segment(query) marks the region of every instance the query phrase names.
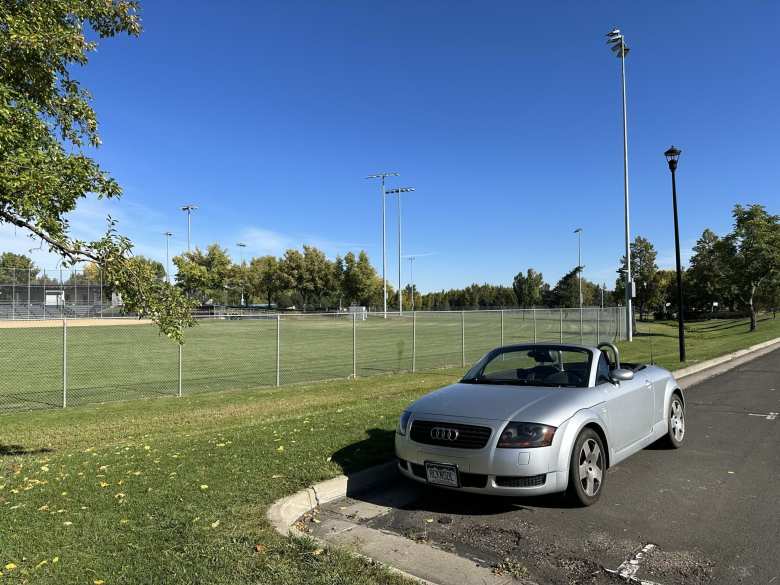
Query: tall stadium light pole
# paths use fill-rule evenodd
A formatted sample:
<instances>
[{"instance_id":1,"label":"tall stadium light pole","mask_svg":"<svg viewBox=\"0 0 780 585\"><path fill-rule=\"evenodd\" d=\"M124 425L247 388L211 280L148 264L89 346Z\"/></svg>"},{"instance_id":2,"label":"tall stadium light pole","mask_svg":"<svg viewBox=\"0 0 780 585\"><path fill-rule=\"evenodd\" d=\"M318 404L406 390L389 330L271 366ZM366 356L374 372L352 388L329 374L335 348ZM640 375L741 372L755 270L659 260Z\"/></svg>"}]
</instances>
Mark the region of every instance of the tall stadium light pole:
<instances>
[{"instance_id":1,"label":"tall stadium light pole","mask_svg":"<svg viewBox=\"0 0 780 585\"><path fill-rule=\"evenodd\" d=\"M583 302L582 289L582 271L583 267L581 261L581 244L582 242L581 237L583 230L582 228L578 228L574 230L574 233L578 235L578 259L577 270L578 274L579 296L579 308L582 309Z\"/></svg>"},{"instance_id":2,"label":"tall stadium light pole","mask_svg":"<svg viewBox=\"0 0 780 585\"><path fill-rule=\"evenodd\" d=\"M384 172L370 175L365 179L380 179L381 204L382 210L382 268L383 290L383 315L386 319L387 313L387 290L386 267L386 206L385 179L388 177L396 177L400 174L396 172Z\"/></svg>"},{"instance_id":3,"label":"tall stadium light pole","mask_svg":"<svg viewBox=\"0 0 780 585\"><path fill-rule=\"evenodd\" d=\"M399 310L399 315L402 315L402 301L403 295L402 272L402 218L401 195L404 193L414 192L415 188L405 187L400 188L396 188L385 191L389 195L397 195L398 201L398 276L398 284L399 288L398 292Z\"/></svg>"},{"instance_id":4,"label":"tall stadium light pole","mask_svg":"<svg viewBox=\"0 0 780 585\"><path fill-rule=\"evenodd\" d=\"M410 269L410 274L411 296L411 305L412 311L415 311L415 289L413 267L416 257L412 255L407 256L409 261Z\"/></svg>"},{"instance_id":5,"label":"tall stadium light pole","mask_svg":"<svg viewBox=\"0 0 780 585\"><path fill-rule=\"evenodd\" d=\"M167 231L163 234L166 238L166 275L169 285L171 282L170 274L169 259L169 244L170 238L174 235L171 231Z\"/></svg>"},{"instance_id":6,"label":"tall stadium light pole","mask_svg":"<svg viewBox=\"0 0 780 585\"><path fill-rule=\"evenodd\" d=\"M679 237L678 216L676 188L676 173L677 165L681 150L671 146L664 154L667 159L672 178L672 192L675 238L676 264L676 268L678 311L678 326L679 356L680 362L686 362L686 356L684 330L684 309L682 279L680 247Z\"/></svg>"},{"instance_id":7,"label":"tall stadium light pole","mask_svg":"<svg viewBox=\"0 0 780 585\"><path fill-rule=\"evenodd\" d=\"M199 208L192 204L188 204L179 208L183 211L187 213L187 248L188 252L191 251L191 217L192 211L196 210Z\"/></svg>"},{"instance_id":8,"label":"tall stadium light pole","mask_svg":"<svg viewBox=\"0 0 780 585\"><path fill-rule=\"evenodd\" d=\"M242 269L244 264L244 249L247 247L245 243L239 242L235 245L241 249L240 256ZM242 281L241 292L241 300L240 302L241 306L244 306L245 299L244 296L244 291L243 284L244 280L242 277L241 283Z\"/></svg>"},{"instance_id":9,"label":"tall stadium light pole","mask_svg":"<svg viewBox=\"0 0 780 585\"><path fill-rule=\"evenodd\" d=\"M630 229L629 189L628 172L627 118L625 64L625 58L629 51L623 35L619 29L615 28L607 34L607 42L610 48L621 61L622 108L623 118L623 145L624 195L625 256L626 257L625 290L626 330L627 341L632 341L633 337L632 306L633 286L631 272Z\"/></svg>"}]
</instances>

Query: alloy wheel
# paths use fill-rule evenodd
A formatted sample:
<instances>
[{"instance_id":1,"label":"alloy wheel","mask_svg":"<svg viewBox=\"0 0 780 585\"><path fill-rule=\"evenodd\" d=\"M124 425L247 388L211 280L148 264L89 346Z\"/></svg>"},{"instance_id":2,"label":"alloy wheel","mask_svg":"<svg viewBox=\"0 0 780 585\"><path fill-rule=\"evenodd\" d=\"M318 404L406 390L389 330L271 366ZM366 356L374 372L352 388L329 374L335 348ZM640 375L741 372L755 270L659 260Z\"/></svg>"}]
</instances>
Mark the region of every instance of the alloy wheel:
<instances>
[{"instance_id":1,"label":"alloy wheel","mask_svg":"<svg viewBox=\"0 0 780 585\"><path fill-rule=\"evenodd\" d=\"M579 478L583 490L587 496L593 497L598 493L601 487L604 470L604 459L600 447L594 438L588 438L583 444L578 458L579 464Z\"/></svg>"}]
</instances>

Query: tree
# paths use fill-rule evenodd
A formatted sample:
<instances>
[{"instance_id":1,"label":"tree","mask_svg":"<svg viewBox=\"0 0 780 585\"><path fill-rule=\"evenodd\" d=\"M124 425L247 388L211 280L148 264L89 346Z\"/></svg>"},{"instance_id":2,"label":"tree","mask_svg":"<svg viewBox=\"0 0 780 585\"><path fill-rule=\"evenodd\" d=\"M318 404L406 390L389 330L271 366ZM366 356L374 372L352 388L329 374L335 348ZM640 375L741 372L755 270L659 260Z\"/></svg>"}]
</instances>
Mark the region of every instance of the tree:
<instances>
[{"instance_id":1,"label":"tree","mask_svg":"<svg viewBox=\"0 0 780 585\"><path fill-rule=\"evenodd\" d=\"M382 283L364 251L361 251L357 257L353 252L348 252L343 258L343 272L340 279L342 283L344 299L351 305L368 306L377 306L382 304ZM388 290L388 298L393 299L391 286Z\"/></svg>"},{"instance_id":2,"label":"tree","mask_svg":"<svg viewBox=\"0 0 780 585\"><path fill-rule=\"evenodd\" d=\"M635 303L640 315L640 319L644 319L650 307L658 303L658 288L657 275L658 267L656 263L657 253L652 243L647 239L641 236L637 236L630 245L631 255L631 266L632 278L636 283L636 291ZM625 298L625 280L622 275L617 278L614 296L618 302ZM620 263L621 269L626 270L626 259L623 255Z\"/></svg>"},{"instance_id":3,"label":"tree","mask_svg":"<svg viewBox=\"0 0 780 585\"><path fill-rule=\"evenodd\" d=\"M32 280L37 277L39 270L32 260L28 256L11 252L3 252L0 256L0 275L2 275L0 284L4 284L8 282L27 282L29 271L29 279Z\"/></svg>"},{"instance_id":4,"label":"tree","mask_svg":"<svg viewBox=\"0 0 780 585\"><path fill-rule=\"evenodd\" d=\"M517 302L522 307L532 307L542 304L542 287L544 283L542 274L529 267L525 275L520 271L513 279L513 287Z\"/></svg>"},{"instance_id":5,"label":"tree","mask_svg":"<svg viewBox=\"0 0 780 585\"><path fill-rule=\"evenodd\" d=\"M283 284L280 278L280 271L279 262L276 257L269 255L258 258L254 258L250 261L248 278L250 290L253 296L266 299L269 309L276 299L278 295L283 289Z\"/></svg>"},{"instance_id":6,"label":"tree","mask_svg":"<svg viewBox=\"0 0 780 585\"><path fill-rule=\"evenodd\" d=\"M750 331L756 330L756 313L755 298L760 286L764 283L770 283L780 269L780 216L769 214L763 205L755 204L744 207L738 204L733 209L734 226L732 230L724 239L724 244L721 249L723 261L726 267L727 279L733 287L738 301L750 311Z\"/></svg>"},{"instance_id":7,"label":"tree","mask_svg":"<svg viewBox=\"0 0 780 585\"><path fill-rule=\"evenodd\" d=\"M728 281L727 268L725 262L726 243L709 229L705 229L694 247L689 269L687 270L688 284L685 290L686 294L686 304L692 308L702 310L711 310L716 301L721 306L733 307L734 298Z\"/></svg>"},{"instance_id":8,"label":"tree","mask_svg":"<svg viewBox=\"0 0 780 585\"><path fill-rule=\"evenodd\" d=\"M74 210L80 200L92 193L99 198L115 198L121 195L120 185L84 152L100 145L96 116L90 104L90 94L72 76L72 72L88 63L88 54L96 49L97 41L124 33L137 37L141 29L136 3L128 0L50 0L45 2L11 1L0 3L0 162L0 222L20 227L41 240L69 266L85 261L93 261L101 265L107 279L121 292L127 309L154 320L163 333L181 342L183 328L194 323L190 314L192 304L177 289L148 276L148 267L130 263L133 243L117 233L115 222L109 218L106 234L99 240L87 242L71 238L66 215Z\"/></svg>"},{"instance_id":9,"label":"tree","mask_svg":"<svg viewBox=\"0 0 780 585\"><path fill-rule=\"evenodd\" d=\"M179 256L174 257L173 261L177 268L176 282L188 294L198 299L202 302L217 302L225 298L228 285L235 273L235 268L226 250L215 243L208 246L205 253L199 248L186 252Z\"/></svg>"}]
</instances>

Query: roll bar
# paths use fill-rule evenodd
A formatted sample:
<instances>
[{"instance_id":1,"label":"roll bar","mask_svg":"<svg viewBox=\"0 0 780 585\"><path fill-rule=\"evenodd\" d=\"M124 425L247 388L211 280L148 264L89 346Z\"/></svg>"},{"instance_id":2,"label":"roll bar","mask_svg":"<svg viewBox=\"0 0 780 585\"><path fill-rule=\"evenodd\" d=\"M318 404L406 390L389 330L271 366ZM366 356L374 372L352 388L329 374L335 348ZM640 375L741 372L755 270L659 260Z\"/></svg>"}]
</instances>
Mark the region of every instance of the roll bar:
<instances>
[{"instance_id":1,"label":"roll bar","mask_svg":"<svg viewBox=\"0 0 780 585\"><path fill-rule=\"evenodd\" d=\"M619 351L617 347L613 343L607 342L602 342L597 345L598 350L611 350L614 356L615 369L621 368Z\"/></svg>"}]
</instances>

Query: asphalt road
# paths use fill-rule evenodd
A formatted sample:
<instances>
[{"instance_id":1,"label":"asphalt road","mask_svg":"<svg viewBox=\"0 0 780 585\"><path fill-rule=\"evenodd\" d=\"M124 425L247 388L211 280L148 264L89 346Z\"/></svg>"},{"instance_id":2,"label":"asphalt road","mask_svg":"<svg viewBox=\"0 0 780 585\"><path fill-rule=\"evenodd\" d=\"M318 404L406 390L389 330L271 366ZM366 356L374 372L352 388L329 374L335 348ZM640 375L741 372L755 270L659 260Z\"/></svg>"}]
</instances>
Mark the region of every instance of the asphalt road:
<instances>
[{"instance_id":1,"label":"asphalt road","mask_svg":"<svg viewBox=\"0 0 780 585\"><path fill-rule=\"evenodd\" d=\"M366 522L371 526L427 542L531 582L543 584L604 584L626 582L610 572L640 553L635 581L661 585L718 583L780 584L780 416L769 414L780 412L780 349L688 389L686 441L682 449L674 450L652 446L609 470L606 488L598 504L589 508L571 508L559 497L512 499L480 496L426 488L409 482L407 489L414 491L412 502Z\"/></svg>"}]
</instances>

